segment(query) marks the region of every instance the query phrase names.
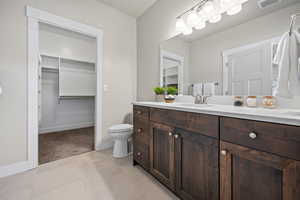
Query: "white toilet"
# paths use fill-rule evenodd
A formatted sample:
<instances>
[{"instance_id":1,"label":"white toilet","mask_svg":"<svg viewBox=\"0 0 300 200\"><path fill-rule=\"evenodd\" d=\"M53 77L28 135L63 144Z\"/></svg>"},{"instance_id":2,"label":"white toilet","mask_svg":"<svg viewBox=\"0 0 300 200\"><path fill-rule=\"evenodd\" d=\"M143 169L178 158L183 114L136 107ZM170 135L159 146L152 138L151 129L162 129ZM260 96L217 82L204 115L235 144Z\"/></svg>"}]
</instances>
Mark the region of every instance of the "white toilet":
<instances>
[{"instance_id":1,"label":"white toilet","mask_svg":"<svg viewBox=\"0 0 300 200\"><path fill-rule=\"evenodd\" d=\"M120 158L128 156L129 152L128 144L128 140L131 136L133 133L133 125L127 124L119 124L113 126L108 129L108 133L111 135L114 141L113 153L113 157L118 158Z\"/></svg>"}]
</instances>

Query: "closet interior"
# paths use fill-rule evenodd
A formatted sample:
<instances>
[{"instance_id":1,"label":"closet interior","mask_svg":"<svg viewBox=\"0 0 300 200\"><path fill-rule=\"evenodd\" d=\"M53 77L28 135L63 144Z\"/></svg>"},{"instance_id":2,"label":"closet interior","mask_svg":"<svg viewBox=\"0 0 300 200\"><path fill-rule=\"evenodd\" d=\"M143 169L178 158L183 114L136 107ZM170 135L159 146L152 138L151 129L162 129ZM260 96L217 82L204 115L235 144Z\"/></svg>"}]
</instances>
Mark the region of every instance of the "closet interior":
<instances>
[{"instance_id":1,"label":"closet interior","mask_svg":"<svg viewBox=\"0 0 300 200\"><path fill-rule=\"evenodd\" d=\"M94 149L94 125L95 115L96 77L96 39L74 32L41 23L39 25L39 127L39 164L42 164L71 156L91 151Z\"/></svg>"}]
</instances>

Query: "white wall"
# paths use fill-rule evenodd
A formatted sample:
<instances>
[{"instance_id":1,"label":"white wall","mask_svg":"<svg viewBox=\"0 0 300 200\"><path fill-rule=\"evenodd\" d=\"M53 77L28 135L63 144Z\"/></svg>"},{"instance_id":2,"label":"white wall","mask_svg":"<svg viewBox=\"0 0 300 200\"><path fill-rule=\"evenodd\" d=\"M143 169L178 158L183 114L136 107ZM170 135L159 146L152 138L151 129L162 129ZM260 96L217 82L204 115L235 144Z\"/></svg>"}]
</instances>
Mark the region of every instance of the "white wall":
<instances>
[{"instance_id":1,"label":"white wall","mask_svg":"<svg viewBox=\"0 0 300 200\"><path fill-rule=\"evenodd\" d=\"M185 10L191 7L195 2L194 0L159 0L147 11L142 16L138 18L137 22L138 36L138 75L137 79L138 83L138 100L154 100L154 94L152 91L153 88L159 84L159 73L160 75L159 66L159 49L161 42L162 42L176 35L175 27L176 17Z\"/></svg>"},{"instance_id":2,"label":"white wall","mask_svg":"<svg viewBox=\"0 0 300 200\"><path fill-rule=\"evenodd\" d=\"M107 133L107 129L110 125L121 122L126 114L132 110L131 102L135 100L136 88L136 20L133 18L95 0L45 0L41 1L33 0L0 0L0 22L1 26L0 49L0 83L3 87L3 94L0 98L0 167L27 160L27 109L26 82L27 68L26 64L27 60L27 20L25 16L25 6L27 5L50 12L54 14L96 27L104 31L104 65L103 73L104 83L108 85L108 91L104 92L103 107L103 128L102 132L105 140L109 140Z\"/></svg>"},{"instance_id":3,"label":"white wall","mask_svg":"<svg viewBox=\"0 0 300 200\"><path fill-rule=\"evenodd\" d=\"M183 1L179 0L159 0L143 15L138 18L138 93L138 100L153 100L154 96L151 89L159 83L159 47L160 43L176 35L175 26L176 17L185 10L189 8L193 5L194 1L190 0ZM276 19L271 15L263 17L264 19L261 20L257 19L224 31L219 33L213 34L199 41L199 45L195 45L191 50L191 56L204 59L199 62L191 61L194 65L202 66L190 72L190 83L194 82L198 77L201 71L200 79L211 81L220 80L222 73L220 66L221 56L221 51L228 48L231 48L261 40L267 39L282 34L283 30L288 30L289 22L289 16L299 9L299 4L295 4L290 7L285 9L285 11L279 11L278 15ZM195 52L201 52L201 55L192 55L193 50ZM219 59L215 58L216 54ZM219 86L219 91L222 89Z\"/></svg>"},{"instance_id":4,"label":"white wall","mask_svg":"<svg viewBox=\"0 0 300 200\"><path fill-rule=\"evenodd\" d=\"M42 72L41 107L41 120L39 126L39 133L46 133L79 128L94 126L95 106L94 97L88 98L83 98L74 100L68 99L58 100L59 92L58 73L44 71ZM40 28L39 37L39 49L41 53L79 60L95 62L96 60L96 56L97 48L95 39L84 35L40 23L39 30Z\"/></svg>"}]
</instances>

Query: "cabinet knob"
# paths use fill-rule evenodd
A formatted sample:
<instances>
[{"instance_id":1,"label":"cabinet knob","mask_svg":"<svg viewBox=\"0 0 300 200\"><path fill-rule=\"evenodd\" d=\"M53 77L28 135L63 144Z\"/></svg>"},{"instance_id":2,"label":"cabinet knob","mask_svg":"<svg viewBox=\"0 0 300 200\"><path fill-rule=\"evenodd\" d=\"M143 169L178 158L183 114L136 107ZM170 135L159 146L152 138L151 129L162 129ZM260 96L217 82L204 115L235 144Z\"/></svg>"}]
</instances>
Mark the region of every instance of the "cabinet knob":
<instances>
[{"instance_id":1,"label":"cabinet knob","mask_svg":"<svg viewBox=\"0 0 300 200\"><path fill-rule=\"evenodd\" d=\"M174 134L175 139L178 139L179 137L180 136L176 134L175 136Z\"/></svg>"},{"instance_id":2,"label":"cabinet knob","mask_svg":"<svg viewBox=\"0 0 300 200\"><path fill-rule=\"evenodd\" d=\"M141 153L139 152L138 151L137 156L141 156Z\"/></svg>"},{"instance_id":3,"label":"cabinet knob","mask_svg":"<svg viewBox=\"0 0 300 200\"><path fill-rule=\"evenodd\" d=\"M169 134L169 136L172 136L173 135L170 131Z\"/></svg>"},{"instance_id":4,"label":"cabinet knob","mask_svg":"<svg viewBox=\"0 0 300 200\"><path fill-rule=\"evenodd\" d=\"M221 156L222 155L226 156L227 155L227 151L226 150L222 150L221 152Z\"/></svg>"},{"instance_id":5,"label":"cabinet knob","mask_svg":"<svg viewBox=\"0 0 300 200\"><path fill-rule=\"evenodd\" d=\"M138 131L136 132L141 133L142 132L142 128L140 128L136 130Z\"/></svg>"},{"instance_id":6,"label":"cabinet knob","mask_svg":"<svg viewBox=\"0 0 300 200\"><path fill-rule=\"evenodd\" d=\"M250 134L249 132L249 136L251 139L255 139L257 136L257 134L253 132L251 132Z\"/></svg>"}]
</instances>

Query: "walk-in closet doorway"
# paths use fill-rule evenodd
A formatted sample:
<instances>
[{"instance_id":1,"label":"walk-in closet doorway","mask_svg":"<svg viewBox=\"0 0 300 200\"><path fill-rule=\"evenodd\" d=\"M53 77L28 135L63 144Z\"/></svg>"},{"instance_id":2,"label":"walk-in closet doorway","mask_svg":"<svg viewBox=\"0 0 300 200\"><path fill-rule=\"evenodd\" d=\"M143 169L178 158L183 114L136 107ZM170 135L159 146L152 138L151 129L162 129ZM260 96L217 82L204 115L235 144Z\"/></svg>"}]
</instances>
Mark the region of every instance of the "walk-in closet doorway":
<instances>
[{"instance_id":1,"label":"walk-in closet doorway","mask_svg":"<svg viewBox=\"0 0 300 200\"><path fill-rule=\"evenodd\" d=\"M102 140L102 70L103 34L101 30L33 8L28 6L26 9L28 20L28 136L28 159L31 165L30 168L36 168L39 164L39 133L46 139L59 140L59 136L65 135L66 144L72 142L78 142L82 141L91 144L91 140L86 138L87 135L93 135L93 149L98 150L103 147ZM70 39L69 43L71 48L78 48L74 51L66 48L61 48L61 52L53 53L53 46L61 44L60 37L52 38L52 42L44 42L53 32L57 35L58 32L65 36L70 33L77 39L81 39L85 42L90 43L94 41L94 55L89 55L79 56L75 51L85 54L89 51L87 45L79 42L76 47L74 40ZM84 152L85 148L82 144L77 153ZM77 139L69 136L73 134L77 134ZM43 134L53 133L49 138ZM73 112L77 109L83 109L78 111L78 114ZM64 156L58 155L57 159L63 158ZM49 48L44 47L48 44ZM42 77L46 80L41 81ZM49 161L56 160L51 158ZM78 46L82 47L80 50ZM71 153L70 156L75 155ZM59 31L53 31L55 29Z\"/></svg>"}]
</instances>

